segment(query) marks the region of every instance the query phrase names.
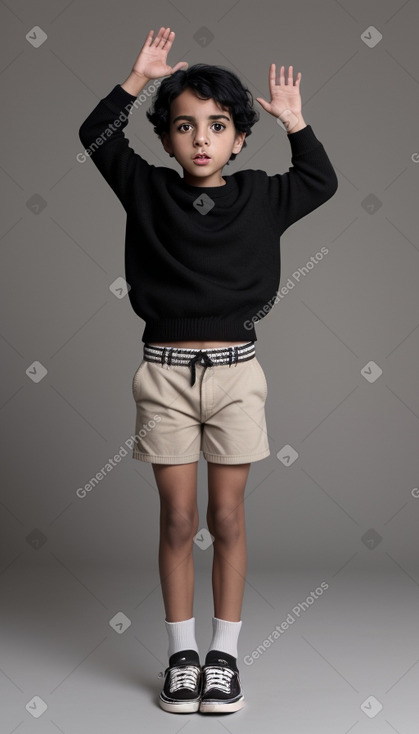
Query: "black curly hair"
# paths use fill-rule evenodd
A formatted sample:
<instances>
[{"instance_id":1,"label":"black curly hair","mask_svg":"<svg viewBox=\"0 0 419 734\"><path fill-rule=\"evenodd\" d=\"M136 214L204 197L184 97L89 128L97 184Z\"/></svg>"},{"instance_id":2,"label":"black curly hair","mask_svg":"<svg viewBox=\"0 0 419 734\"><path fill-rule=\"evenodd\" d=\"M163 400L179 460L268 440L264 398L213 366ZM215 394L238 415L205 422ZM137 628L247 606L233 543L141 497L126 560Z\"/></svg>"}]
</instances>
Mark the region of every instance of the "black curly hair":
<instances>
[{"instance_id":1,"label":"black curly hair","mask_svg":"<svg viewBox=\"0 0 419 734\"><path fill-rule=\"evenodd\" d=\"M237 132L246 132L246 137L250 136L252 126L259 120L260 116L259 112L253 108L253 97L251 93L234 73L228 69L220 66L198 63L187 69L179 69L169 77L164 78L153 101L151 110L146 112L147 119L154 125L154 131L162 140L162 132L170 133L170 103L186 89L189 88L201 99L213 98L215 102L228 109L232 116L234 125ZM234 160L237 154L232 153L229 160ZM245 138L242 148L247 146Z\"/></svg>"}]
</instances>

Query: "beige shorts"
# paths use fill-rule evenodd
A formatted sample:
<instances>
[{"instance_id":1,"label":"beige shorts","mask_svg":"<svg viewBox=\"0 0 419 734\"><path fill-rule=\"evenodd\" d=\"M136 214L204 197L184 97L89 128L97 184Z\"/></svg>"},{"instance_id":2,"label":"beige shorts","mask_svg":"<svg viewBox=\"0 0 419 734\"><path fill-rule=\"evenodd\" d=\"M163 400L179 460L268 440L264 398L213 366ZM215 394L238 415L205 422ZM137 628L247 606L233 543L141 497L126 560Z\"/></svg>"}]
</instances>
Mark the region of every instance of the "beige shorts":
<instances>
[{"instance_id":1,"label":"beige shorts","mask_svg":"<svg viewBox=\"0 0 419 734\"><path fill-rule=\"evenodd\" d=\"M267 382L263 370L256 356L251 359L233 364L219 364L206 367L202 364L196 364L196 383L191 387L191 371L187 365L169 365L143 360L133 376L132 391L136 406L136 425L132 457L139 460L159 464L181 464L199 461L201 451L208 462L227 464L237 464L258 461L270 455L265 415L265 405L268 391Z\"/></svg>"}]
</instances>

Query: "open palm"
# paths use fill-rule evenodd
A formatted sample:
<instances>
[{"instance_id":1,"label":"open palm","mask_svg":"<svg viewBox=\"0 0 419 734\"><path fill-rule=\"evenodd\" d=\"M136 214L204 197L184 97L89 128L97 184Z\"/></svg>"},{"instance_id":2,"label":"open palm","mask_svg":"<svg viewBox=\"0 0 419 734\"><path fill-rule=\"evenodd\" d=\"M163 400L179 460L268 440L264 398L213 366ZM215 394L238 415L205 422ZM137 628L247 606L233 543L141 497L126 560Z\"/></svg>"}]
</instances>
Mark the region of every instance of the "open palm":
<instances>
[{"instance_id":1,"label":"open palm","mask_svg":"<svg viewBox=\"0 0 419 734\"><path fill-rule=\"evenodd\" d=\"M287 83L285 76L285 67L281 65L279 77L277 81L276 66L273 62L270 67L269 76L269 86L271 98L271 103L266 102L263 98L257 97L256 99L266 111L277 117L285 110L288 109L296 115L301 114L302 105L300 93L301 72L298 72L295 86L293 80L293 66L289 66L288 72Z\"/></svg>"},{"instance_id":2,"label":"open palm","mask_svg":"<svg viewBox=\"0 0 419 734\"><path fill-rule=\"evenodd\" d=\"M188 68L188 62L179 62L173 68L167 64L167 56L172 46L175 35L175 31L170 31L170 27L161 27L157 35L154 40L152 38L154 31L150 30L142 49L134 65L133 72L151 79L172 75L176 70Z\"/></svg>"}]
</instances>

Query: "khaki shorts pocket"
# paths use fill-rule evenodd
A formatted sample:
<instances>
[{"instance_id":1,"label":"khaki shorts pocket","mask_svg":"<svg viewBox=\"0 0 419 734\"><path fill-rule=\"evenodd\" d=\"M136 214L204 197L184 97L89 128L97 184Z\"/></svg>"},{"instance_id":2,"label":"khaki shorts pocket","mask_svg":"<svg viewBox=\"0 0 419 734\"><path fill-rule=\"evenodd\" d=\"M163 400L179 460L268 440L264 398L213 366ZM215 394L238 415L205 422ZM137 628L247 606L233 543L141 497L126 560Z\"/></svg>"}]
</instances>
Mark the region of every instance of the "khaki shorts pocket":
<instances>
[{"instance_id":1,"label":"khaki shorts pocket","mask_svg":"<svg viewBox=\"0 0 419 734\"><path fill-rule=\"evenodd\" d=\"M135 372L132 381L132 394L135 400L138 398L138 384L139 376L146 363L146 360L143 360Z\"/></svg>"},{"instance_id":2,"label":"khaki shorts pocket","mask_svg":"<svg viewBox=\"0 0 419 734\"><path fill-rule=\"evenodd\" d=\"M264 371L260 363L257 358L257 357L254 358L255 364L258 370L264 385L265 393L265 400L266 400L268 393L268 386Z\"/></svg>"}]
</instances>

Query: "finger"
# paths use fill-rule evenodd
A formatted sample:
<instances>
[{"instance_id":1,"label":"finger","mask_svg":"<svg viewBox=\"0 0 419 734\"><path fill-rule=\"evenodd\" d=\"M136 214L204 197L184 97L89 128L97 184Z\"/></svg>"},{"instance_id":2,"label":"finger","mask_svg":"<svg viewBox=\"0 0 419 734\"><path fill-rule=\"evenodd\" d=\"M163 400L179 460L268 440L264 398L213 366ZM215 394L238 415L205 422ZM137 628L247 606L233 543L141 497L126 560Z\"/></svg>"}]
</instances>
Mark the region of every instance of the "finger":
<instances>
[{"instance_id":1,"label":"finger","mask_svg":"<svg viewBox=\"0 0 419 734\"><path fill-rule=\"evenodd\" d=\"M163 35L163 40L162 47L165 51L169 51L173 41L175 35L173 31L170 31L170 27L168 27Z\"/></svg>"},{"instance_id":2,"label":"finger","mask_svg":"<svg viewBox=\"0 0 419 734\"><path fill-rule=\"evenodd\" d=\"M277 75L276 70L276 66L277 65L273 64L274 69L274 73L272 79L272 83L273 87L278 86L281 82L281 77L282 69L285 67L281 66Z\"/></svg>"},{"instance_id":3,"label":"finger","mask_svg":"<svg viewBox=\"0 0 419 734\"><path fill-rule=\"evenodd\" d=\"M293 86L293 67L291 64L288 69L288 84L292 86Z\"/></svg>"},{"instance_id":4,"label":"finger","mask_svg":"<svg viewBox=\"0 0 419 734\"><path fill-rule=\"evenodd\" d=\"M170 27L169 27L167 28L166 28L162 36L162 40L161 47L165 49L168 39L170 35Z\"/></svg>"},{"instance_id":5,"label":"finger","mask_svg":"<svg viewBox=\"0 0 419 734\"><path fill-rule=\"evenodd\" d=\"M144 46L150 46L152 42L152 38L154 31L155 30L150 30L147 36L146 40L144 44Z\"/></svg>"},{"instance_id":6,"label":"finger","mask_svg":"<svg viewBox=\"0 0 419 734\"><path fill-rule=\"evenodd\" d=\"M285 67L283 64L280 68L280 82L279 80L280 85L285 85Z\"/></svg>"},{"instance_id":7,"label":"finger","mask_svg":"<svg viewBox=\"0 0 419 734\"><path fill-rule=\"evenodd\" d=\"M164 37L165 28L163 27L161 27L155 40L155 45L157 48L161 44L162 40L164 44L163 36Z\"/></svg>"},{"instance_id":8,"label":"finger","mask_svg":"<svg viewBox=\"0 0 419 734\"><path fill-rule=\"evenodd\" d=\"M269 78L269 85L271 89L275 85L276 75L276 67L275 63L271 63L270 67Z\"/></svg>"},{"instance_id":9,"label":"finger","mask_svg":"<svg viewBox=\"0 0 419 734\"><path fill-rule=\"evenodd\" d=\"M276 64L272 62L270 69L269 87L271 98L273 98L276 84L277 84L277 79Z\"/></svg>"},{"instance_id":10,"label":"finger","mask_svg":"<svg viewBox=\"0 0 419 734\"><path fill-rule=\"evenodd\" d=\"M175 73L177 70L181 69L185 71L188 67L188 63L186 62L178 62L173 68L173 72L171 73Z\"/></svg>"},{"instance_id":11,"label":"finger","mask_svg":"<svg viewBox=\"0 0 419 734\"><path fill-rule=\"evenodd\" d=\"M166 40L165 46L165 50L169 51L173 43L175 35L175 31L171 31L168 38Z\"/></svg>"},{"instance_id":12,"label":"finger","mask_svg":"<svg viewBox=\"0 0 419 734\"><path fill-rule=\"evenodd\" d=\"M262 98L256 98L259 103L267 112L270 105Z\"/></svg>"},{"instance_id":13,"label":"finger","mask_svg":"<svg viewBox=\"0 0 419 734\"><path fill-rule=\"evenodd\" d=\"M164 41L163 45L165 51L169 51L170 47L171 46L173 42L173 38L175 37L175 32L170 30L170 28L166 28L166 31L163 37L164 37Z\"/></svg>"}]
</instances>

